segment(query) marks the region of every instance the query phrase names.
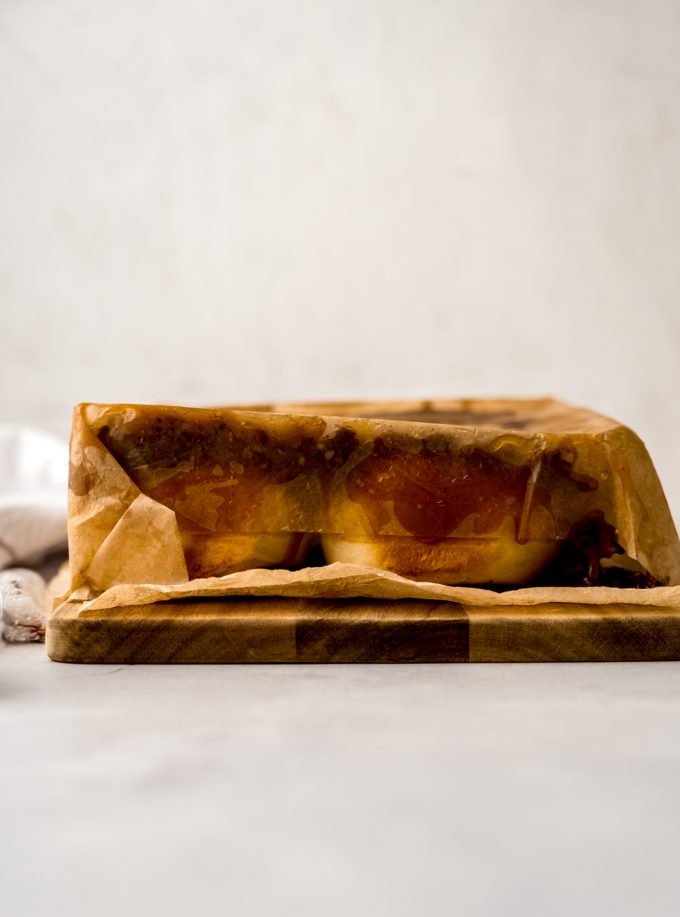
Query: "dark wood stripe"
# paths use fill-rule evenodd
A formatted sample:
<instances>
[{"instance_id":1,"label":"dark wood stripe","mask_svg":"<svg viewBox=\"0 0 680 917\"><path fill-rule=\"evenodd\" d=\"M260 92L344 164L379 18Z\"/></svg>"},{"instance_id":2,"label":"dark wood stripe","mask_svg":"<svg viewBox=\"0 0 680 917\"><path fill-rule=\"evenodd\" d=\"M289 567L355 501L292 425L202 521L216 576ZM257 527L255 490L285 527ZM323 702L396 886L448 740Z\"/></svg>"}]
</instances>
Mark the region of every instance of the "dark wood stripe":
<instances>
[{"instance_id":1,"label":"dark wood stripe","mask_svg":"<svg viewBox=\"0 0 680 917\"><path fill-rule=\"evenodd\" d=\"M467 662L469 658L469 627L467 615L461 606L451 603L414 601L384 602L365 600L345 600L328 603L323 607L311 606L298 620L296 627L297 661L303 663L348 663Z\"/></svg>"}]
</instances>

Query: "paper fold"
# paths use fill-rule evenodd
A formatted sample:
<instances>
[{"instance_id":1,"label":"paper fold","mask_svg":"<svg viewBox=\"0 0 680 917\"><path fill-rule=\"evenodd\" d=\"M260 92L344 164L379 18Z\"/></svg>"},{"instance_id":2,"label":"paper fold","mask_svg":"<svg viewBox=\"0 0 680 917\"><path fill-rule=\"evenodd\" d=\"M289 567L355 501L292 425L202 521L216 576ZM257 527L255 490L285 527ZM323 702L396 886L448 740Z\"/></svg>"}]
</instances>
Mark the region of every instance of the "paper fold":
<instances>
[{"instance_id":1,"label":"paper fold","mask_svg":"<svg viewBox=\"0 0 680 917\"><path fill-rule=\"evenodd\" d=\"M81 613L123 606L144 605L162 601L219 598L233 596L347 599L361 597L390 600L415 599L456 602L476 606L521 606L551 603L579 603L599 605L612 603L661 606L676 605L680 602L680 586L643 589L618 589L602 587L530 587L502 592L485 589L416 582L386 571L337 563L329 565L295 571L258 569L176 585L116 585L82 605ZM82 601L85 596L76 594L74 600Z\"/></svg>"},{"instance_id":2,"label":"paper fold","mask_svg":"<svg viewBox=\"0 0 680 917\"><path fill-rule=\"evenodd\" d=\"M84 405L74 410L70 465L68 520L70 566L72 573L71 590L86 584L94 590L104 590L118 583L145 583L150 581L162 584L187 582L188 576L175 513L142 493L103 444L91 431L84 416Z\"/></svg>"}]
</instances>

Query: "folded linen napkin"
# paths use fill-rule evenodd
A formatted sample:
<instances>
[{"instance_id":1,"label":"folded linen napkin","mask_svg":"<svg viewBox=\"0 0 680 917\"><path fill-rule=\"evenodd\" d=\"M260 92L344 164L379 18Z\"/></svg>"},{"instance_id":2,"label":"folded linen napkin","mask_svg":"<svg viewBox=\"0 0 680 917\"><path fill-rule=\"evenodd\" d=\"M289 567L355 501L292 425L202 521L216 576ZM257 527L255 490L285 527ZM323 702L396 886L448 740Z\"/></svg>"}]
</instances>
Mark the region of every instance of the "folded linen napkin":
<instances>
[{"instance_id":1,"label":"folded linen napkin","mask_svg":"<svg viewBox=\"0 0 680 917\"><path fill-rule=\"evenodd\" d=\"M8 642L23 642L42 639L48 599L41 573L48 575L54 570L55 553L65 552L66 538L68 451L66 443L46 433L19 425L1 425L0 430L0 568L13 567L0 574L0 614L2 618L3 636Z\"/></svg>"}]
</instances>

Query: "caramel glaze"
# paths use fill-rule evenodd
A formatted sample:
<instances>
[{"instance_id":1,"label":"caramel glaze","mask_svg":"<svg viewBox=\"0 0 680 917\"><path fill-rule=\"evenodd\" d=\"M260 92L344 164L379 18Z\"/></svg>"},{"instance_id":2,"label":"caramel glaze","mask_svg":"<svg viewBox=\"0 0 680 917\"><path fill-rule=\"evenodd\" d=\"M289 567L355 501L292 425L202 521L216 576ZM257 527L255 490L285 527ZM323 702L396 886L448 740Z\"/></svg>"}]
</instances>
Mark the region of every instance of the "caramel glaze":
<instances>
[{"instance_id":1,"label":"caramel glaze","mask_svg":"<svg viewBox=\"0 0 680 917\"><path fill-rule=\"evenodd\" d=\"M376 439L372 453L350 472L347 479L347 492L350 499L362 505L375 531L379 531L384 522L384 505L386 501L392 502L395 516L404 529L423 542L433 544L447 537L469 516L474 514L474 533L480 535L497 531L508 516L512 516L518 528L531 469L526 466L513 466L477 448L463 448L454 454L433 452L426 442L419 453L413 454L389 447L380 439ZM549 501L549 494L542 488L541 499Z\"/></svg>"},{"instance_id":2,"label":"caramel glaze","mask_svg":"<svg viewBox=\"0 0 680 917\"><path fill-rule=\"evenodd\" d=\"M144 493L176 511L183 531L207 531L198 518L185 518L179 507L189 488L210 483L210 493L219 497L210 531L231 531L236 521L254 517L262 503L262 489L267 484L286 484L301 475L316 477L324 488L362 446L354 430L341 425L331 437L322 436L326 426L320 419L304 418L305 422L270 435L258 425L238 423L222 414L203 412L197 417L162 410L102 426L95 433ZM562 448L543 454L539 482L529 466L512 464L476 446L453 448L441 438L422 438L420 451L414 452L412 435L407 450L396 435L388 441L378 437L346 475L346 489L349 499L361 505L377 533L385 523L387 503L391 503L397 520L411 535L426 544L435 544L450 535L470 515L475 535L495 534L509 516L514 520L516 538L522 541L522 516L529 486L532 509L542 504L549 513L552 485L569 488L576 494L597 490L597 478L575 473L576 449ZM606 579L599 559L621 552L615 528L606 521L602 512L590 512L572 527L563 550L545 575L546 582L597 583ZM455 419L470 423L469 411ZM157 472L173 471L167 476Z\"/></svg>"},{"instance_id":3,"label":"caramel glaze","mask_svg":"<svg viewBox=\"0 0 680 917\"><path fill-rule=\"evenodd\" d=\"M645 570L634 571L618 567L603 567L601 560L623 554L624 550L619 543L616 528L605 521L602 511L593 510L573 525L557 556L542 573L534 585L575 586L600 585L619 588L648 588L663 585Z\"/></svg>"},{"instance_id":4,"label":"caramel glaze","mask_svg":"<svg viewBox=\"0 0 680 917\"><path fill-rule=\"evenodd\" d=\"M201 416L198 420L169 413L138 418L119 427L106 425L97 432L98 437L139 487L152 498L176 511L181 516L178 506L192 487L210 484L210 493L221 499L221 503L215 505L215 518L209 528L214 531L230 531L238 521L256 516L262 502L262 492L265 485L289 483L300 475L328 479L357 448L357 436L350 428L341 428L331 437L321 438L325 425L302 424L299 429L285 435L271 436L259 426L231 424L221 417L213 415ZM175 469L168 477L157 472ZM191 519L192 524L201 528L197 519Z\"/></svg>"},{"instance_id":5,"label":"caramel glaze","mask_svg":"<svg viewBox=\"0 0 680 917\"><path fill-rule=\"evenodd\" d=\"M243 427L236 432L224 420L202 418L200 424L178 418L152 417L118 431L104 425L97 435L140 487L154 499L175 510L190 487L210 484L210 493L221 499L211 529L218 532L233 529L234 522L257 514L264 484L286 484L301 474L315 476L327 483L358 449L356 432L342 426L330 439L301 434L274 438L261 428ZM512 465L477 447L441 450L441 443L422 442L420 451L415 453L379 437L372 443L372 451L357 463L347 476L347 496L363 507L377 533L384 523L387 503L393 503L395 517L408 533L426 543L435 543L448 536L468 516L474 514L476 535L496 532L510 515L519 525L531 469L525 465ZM550 505L550 491L544 486L534 488L532 503ZM155 475L154 469L174 469L170 476Z\"/></svg>"}]
</instances>

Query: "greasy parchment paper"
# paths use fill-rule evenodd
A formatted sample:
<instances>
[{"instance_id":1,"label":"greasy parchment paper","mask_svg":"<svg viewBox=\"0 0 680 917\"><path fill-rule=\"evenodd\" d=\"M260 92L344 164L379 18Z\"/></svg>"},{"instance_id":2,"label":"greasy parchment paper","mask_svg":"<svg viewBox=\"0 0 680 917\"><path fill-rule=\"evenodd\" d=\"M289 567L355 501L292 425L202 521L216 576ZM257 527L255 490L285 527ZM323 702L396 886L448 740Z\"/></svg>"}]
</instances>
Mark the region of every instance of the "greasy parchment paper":
<instances>
[{"instance_id":1,"label":"greasy parchment paper","mask_svg":"<svg viewBox=\"0 0 680 917\"><path fill-rule=\"evenodd\" d=\"M229 596L351 597L361 596L385 599L430 599L478 605L522 605L555 602L610 603L667 605L680 603L680 551L677 534L658 478L643 443L629 429L591 414L603 427L594 431L611 445L611 472L617 486L612 489L619 540L627 555L667 586L645 589L615 589L603 587L531 587L502 592L477 588L448 586L414 581L382 570L339 563L297 570L257 569L204 579L189 579L177 518L174 511L144 494L93 431L86 404L74 409L69 496L69 540L71 585L63 600L85 602L82 610L112 608L167 600Z\"/></svg>"},{"instance_id":2,"label":"greasy parchment paper","mask_svg":"<svg viewBox=\"0 0 680 917\"><path fill-rule=\"evenodd\" d=\"M142 605L171 600L237 596L270 597L323 598L338 599L360 597L390 600L413 599L448 601L477 606L521 606L560 603L648 605L680 608L680 586L643 589L627 589L600 587L531 587L498 593L492 590L416 582L386 571L336 563L330 565L296 571L259 569L174 585L116 585L83 604L80 611L110 609L123 606ZM89 593L81 590L72 594L68 601L83 601Z\"/></svg>"}]
</instances>

